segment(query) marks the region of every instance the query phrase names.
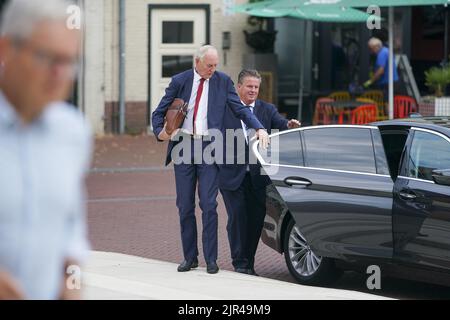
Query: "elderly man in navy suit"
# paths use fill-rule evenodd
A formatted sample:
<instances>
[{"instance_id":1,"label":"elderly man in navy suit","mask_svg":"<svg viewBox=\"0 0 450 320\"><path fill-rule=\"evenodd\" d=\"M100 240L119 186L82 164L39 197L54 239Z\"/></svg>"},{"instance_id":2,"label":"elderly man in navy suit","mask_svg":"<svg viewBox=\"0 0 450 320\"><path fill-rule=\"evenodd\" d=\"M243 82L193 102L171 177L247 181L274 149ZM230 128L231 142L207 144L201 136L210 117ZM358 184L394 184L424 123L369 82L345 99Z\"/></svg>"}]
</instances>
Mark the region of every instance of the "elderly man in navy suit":
<instances>
[{"instance_id":1,"label":"elderly man in navy suit","mask_svg":"<svg viewBox=\"0 0 450 320\"><path fill-rule=\"evenodd\" d=\"M249 157L248 142L250 140L248 127L228 111L225 116L225 127L243 133L246 143L246 150L237 149L239 137L238 133L235 140L226 140L225 153L234 152L234 162L220 165L219 176L219 187L224 200L228 215L227 229L233 266L236 272L253 275L257 275L254 269L255 256L264 221L265 213L266 186L270 184L270 180L266 175L262 175L260 165L256 163L252 164ZM274 105L265 102L257 99L261 82L261 75L255 70L244 70L239 74L237 89L242 104L253 113L265 128L269 131L273 129L283 130L300 127L300 122L294 119L289 121L281 116ZM245 163L239 163L242 158L239 153L244 153Z\"/></svg>"},{"instance_id":2,"label":"elderly man in navy suit","mask_svg":"<svg viewBox=\"0 0 450 320\"><path fill-rule=\"evenodd\" d=\"M174 163L177 198L176 203L179 210L181 232L184 260L178 267L178 272L185 272L197 267L198 263L197 230L195 212L195 190L198 184L198 192L202 214L203 229L202 234L203 251L208 273L217 273L219 269L217 265L217 236L218 218L217 214L218 174L218 165L198 158L201 154L211 143L209 136L212 129L224 131L224 115L230 112L245 123L249 127L257 130L257 134L263 145L267 146L269 142L268 135L263 126L249 110L242 105L229 76L216 70L219 61L218 52L214 47L208 45L200 48L195 56L195 69L188 70L174 76L157 108L152 115L153 132L159 141L170 141L168 147L166 165L173 161L172 152L177 144L182 142L190 144L192 153L186 148L181 151L183 161ZM169 136L165 130L164 120L167 109L175 98L180 98L189 103L188 113L180 131ZM195 147L200 143L201 147L200 151Z\"/></svg>"}]
</instances>

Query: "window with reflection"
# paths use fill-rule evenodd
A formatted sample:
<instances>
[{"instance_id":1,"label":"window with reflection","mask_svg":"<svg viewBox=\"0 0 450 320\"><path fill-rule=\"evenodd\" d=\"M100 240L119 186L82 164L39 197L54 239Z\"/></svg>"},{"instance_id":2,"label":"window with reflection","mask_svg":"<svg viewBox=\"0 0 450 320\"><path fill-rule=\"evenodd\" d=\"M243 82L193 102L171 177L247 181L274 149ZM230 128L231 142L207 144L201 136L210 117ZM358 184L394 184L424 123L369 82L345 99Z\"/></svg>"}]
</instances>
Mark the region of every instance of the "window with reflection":
<instances>
[{"instance_id":1,"label":"window with reflection","mask_svg":"<svg viewBox=\"0 0 450 320\"><path fill-rule=\"evenodd\" d=\"M271 164L287 165L298 166L304 166L303 154L300 137L300 131L296 131L292 132L278 135L271 138L271 143L268 149L266 150L259 149L261 155L266 163Z\"/></svg>"},{"instance_id":2,"label":"window with reflection","mask_svg":"<svg viewBox=\"0 0 450 320\"><path fill-rule=\"evenodd\" d=\"M178 44L193 43L194 39L193 34L193 29L194 25L193 21L164 21L162 29L162 43L167 44Z\"/></svg>"},{"instance_id":3,"label":"window with reflection","mask_svg":"<svg viewBox=\"0 0 450 320\"><path fill-rule=\"evenodd\" d=\"M432 171L438 169L450 169L450 143L442 137L431 133L420 131L416 131L414 134L414 138L412 143L408 161L408 176L414 178L433 181L432 175Z\"/></svg>"},{"instance_id":4,"label":"window with reflection","mask_svg":"<svg viewBox=\"0 0 450 320\"><path fill-rule=\"evenodd\" d=\"M193 56L191 55L182 56L178 55L166 55L162 57L162 77L169 78L179 73L187 70L193 67Z\"/></svg>"},{"instance_id":5,"label":"window with reflection","mask_svg":"<svg viewBox=\"0 0 450 320\"><path fill-rule=\"evenodd\" d=\"M316 129L304 130L305 148L304 152L305 156L305 165L309 167L369 173L376 173L376 166L372 138L370 129L360 128L318 128Z\"/></svg>"}]
</instances>

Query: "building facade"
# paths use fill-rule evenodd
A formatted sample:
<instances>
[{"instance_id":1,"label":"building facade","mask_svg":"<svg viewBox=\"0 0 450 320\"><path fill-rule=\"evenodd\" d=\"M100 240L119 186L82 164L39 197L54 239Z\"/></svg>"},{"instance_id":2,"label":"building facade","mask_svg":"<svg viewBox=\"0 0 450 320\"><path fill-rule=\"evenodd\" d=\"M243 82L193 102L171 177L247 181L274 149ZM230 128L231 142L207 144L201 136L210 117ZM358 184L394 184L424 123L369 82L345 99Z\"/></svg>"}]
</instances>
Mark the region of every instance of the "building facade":
<instances>
[{"instance_id":1,"label":"building facade","mask_svg":"<svg viewBox=\"0 0 450 320\"><path fill-rule=\"evenodd\" d=\"M194 54L197 48L205 44L211 44L219 49L221 58L220 70L226 72L235 80L242 66L243 54L253 51L245 42L243 30L247 28L247 15L231 14L230 5L247 2L244 0L229 1L225 0L192 0L188 2L184 0L125 0L125 42L124 46L125 58L124 86L125 90L125 132L132 134L147 132L150 125L150 115L157 105L173 75L192 67ZM119 26L120 10L119 1L103 0L78 1L84 9L85 19L84 60L77 87L79 107L83 110L98 135L119 132L119 98L120 74L119 70L120 56L119 40L120 30Z\"/></svg>"},{"instance_id":2,"label":"building facade","mask_svg":"<svg viewBox=\"0 0 450 320\"><path fill-rule=\"evenodd\" d=\"M242 67L257 67L263 75L263 81L261 97L276 104L281 112L291 118L296 117L306 125L311 121L316 97L327 95L331 90L347 90L351 82L361 83L367 79L371 64L366 42L373 34L362 24L340 24L320 23L290 18L277 18L270 20L271 25L267 28L277 32L273 55L252 55L255 50L248 45L243 31L258 31L259 25L249 25L249 17L244 14L232 14L231 6L248 2L248 0L124 0L124 39L123 52L124 68L121 74L120 62L121 52L119 44L120 32L121 0L76 0L84 13L82 26L85 30L81 68L71 99L86 115L97 135L119 133L119 100L121 83L124 89L125 119L125 133L136 134L150 132L150 115L157 105L173 75L192 67L194 54L197 48L205 44L211 44L219 49L221 60L220 70L226 72L235 80ZM444 22L450 15L447 9L441 6L397 8L395 16L395 51L408 56L421 93L427 95L424 77L424 71L433 66L438 65L448 56L448 39L446 46L444 39ZM345 60L341 67L337 63L340 52L345 54ZM0 0L0 6L7 1ZM255 66L255 60L261 61ZM383 10L383 18L387 17Z\"/></svg>"}]
</instances>

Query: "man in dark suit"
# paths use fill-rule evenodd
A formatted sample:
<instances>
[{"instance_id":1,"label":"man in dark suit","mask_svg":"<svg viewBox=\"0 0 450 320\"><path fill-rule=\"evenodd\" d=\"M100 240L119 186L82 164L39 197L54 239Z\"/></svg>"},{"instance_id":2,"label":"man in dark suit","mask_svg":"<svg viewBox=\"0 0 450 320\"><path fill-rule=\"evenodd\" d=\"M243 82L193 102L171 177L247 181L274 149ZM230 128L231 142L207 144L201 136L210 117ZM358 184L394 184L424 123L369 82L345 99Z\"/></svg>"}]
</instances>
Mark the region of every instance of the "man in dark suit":
<instances>
[{"instance_id":1,"label":"man in dark suit","mask_svg":"<svg viewBox=\"0 0 450 320\"><path fill-rule=\"evenodd\" d=\"M245 122L247 126L257 130L258 137L266 147L269 142L267 133L262 125L250 111L242 105L230 78L223 73L216 71L219 59L217 50L211 46L202 46L195 57L195 68L181 73L174 76L157 108L152 115L152 123L155 136L161 141L170 140L167 153L166 166L172 161L176 162L174 166L177 197L176 203L179 211L184 260L178 267L178 272L185 272L198 266L197 230L195 212L195 190L198 182L198 191L202 213L203 230L202 234L203 252L207 265L207 273L217 273L219 269L216 262L217 258L217 233L218 219L217 214L218 174L218 167L216 163L207 163L203 157L203 151L212 143L209 137L211 129L224 130L224 114L229 111ZM180 132L176 132L170 136L165 132L164 121L166 111L175 98L180 98L189 103L189 110ZM175 153L175 146L181 142L189 147L181 150L180 154ZM180 162L178 156L181 156L184 160ZM172 151L177 157L173 160Z\"/></svg>"},{"instance_id":2,"label":"man in dark suit","mask_svg":"<svg viewBox=\"0 0 450 320\"><path fill-rule=\"evenodd\" d=\"M270 180L266 175L262 175L260 164L250 162L248 144L250 132L245 124L228 111L225 116L225 127L242 133L247 143L245 150L238 150L238 140L243 138L236 134L234 141L226 140L224 154L235 153L232 165L228 160L223 164L219 166L219 187L224 200L228 215L228 221L227 228L233 266L237 272L255 275L254 264L255 256L264 221L265 212L266 186L270 184ZM239 76L237 88L242 104L252 111L262 124L269 132L273 129L283 130L300 127L300 122L293 120L288 121L279 114L275 106L257 99L262 78L256 70L242 70ZM238 160L243 156L238 153L244 153L245 164Z\"/></svg>"}]
</instances>

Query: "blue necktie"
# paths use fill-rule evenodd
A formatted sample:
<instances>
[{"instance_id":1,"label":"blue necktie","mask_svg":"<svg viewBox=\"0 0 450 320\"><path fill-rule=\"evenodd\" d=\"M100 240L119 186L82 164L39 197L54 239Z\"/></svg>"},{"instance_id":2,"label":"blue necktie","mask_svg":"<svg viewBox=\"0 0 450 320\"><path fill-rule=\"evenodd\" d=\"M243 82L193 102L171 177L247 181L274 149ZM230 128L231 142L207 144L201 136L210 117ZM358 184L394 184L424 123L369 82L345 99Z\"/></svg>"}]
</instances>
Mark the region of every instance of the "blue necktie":
<instances>
[{"instance_id":1,"label":"blue necktie","mask_svg":"<svg viewBox=\"0 0 450 320\"><path fill-rule=\"evenodd\" d=\"M251 138L249 134L249 130L250 128L244 123L244 124L246 132L247 141L245 151L245 157L247 165L246 171L249 172L250 172L250 168L248 164L249 162L249 155L250 151L249 149L250 145L250 141L252 137ZM250 110L253 114L254 112L254 107L250 106L245 106L251 109Z\"/></svg>"},{"instance_id":2,"label":"blue necktie","mask_svg":"<svg viewBox=\"0 0 450 320\"><path fill-rule=\"evenodd\" d=\"M244 123L245 128L247 134L249 129L249 128L245 122ZM253 113L253 107L251 106L245 106L249 108L252 113ZM247 136L248 138L248 133Z\"/></svg>"}]
</instances>

